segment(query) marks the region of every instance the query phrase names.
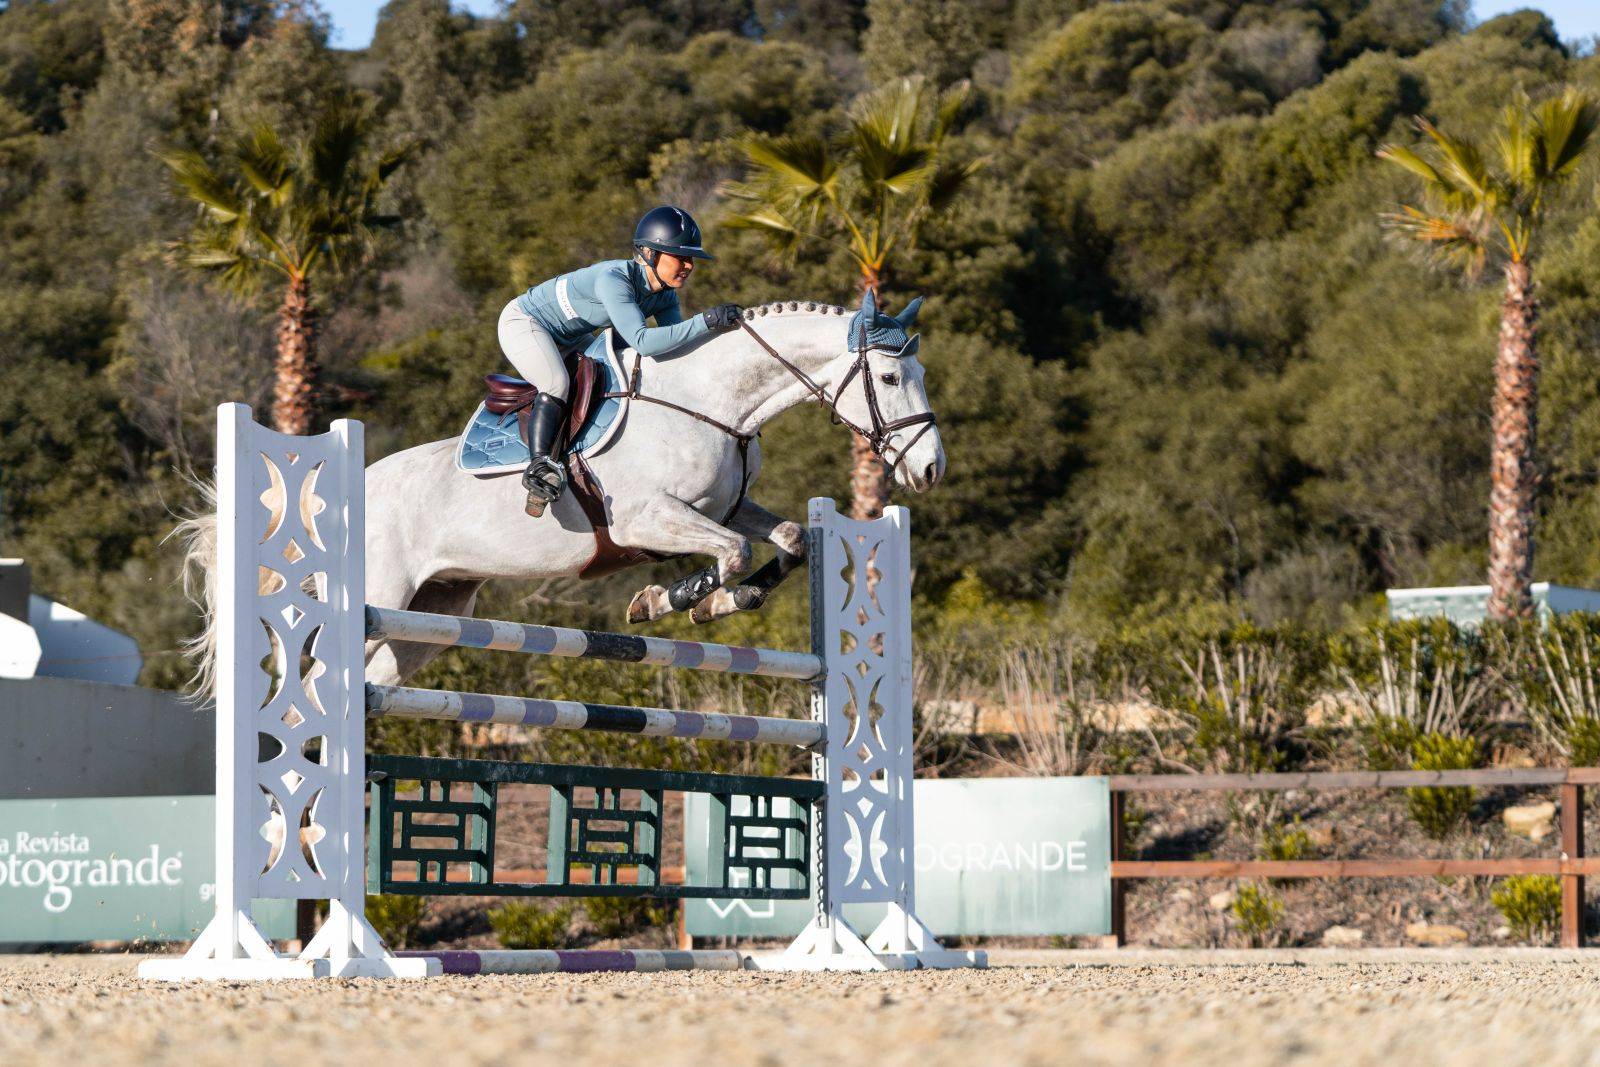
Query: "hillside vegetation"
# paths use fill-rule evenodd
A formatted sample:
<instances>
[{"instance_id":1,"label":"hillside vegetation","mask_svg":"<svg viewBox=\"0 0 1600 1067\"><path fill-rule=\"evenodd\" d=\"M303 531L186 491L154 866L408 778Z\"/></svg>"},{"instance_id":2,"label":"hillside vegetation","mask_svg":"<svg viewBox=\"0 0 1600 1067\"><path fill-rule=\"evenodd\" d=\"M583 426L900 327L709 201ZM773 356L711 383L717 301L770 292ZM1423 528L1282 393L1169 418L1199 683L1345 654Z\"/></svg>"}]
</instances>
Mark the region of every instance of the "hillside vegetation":
<instances>
[{"instance_id":1,"label":"hillside vegetation","mask_svg":"<svg viewBox=\"0 0 1600 1067\"><path fill-rule=\"evenodd\" d=\"M638 211L665 200L698 213L720 258L688 290L690 308L782 298L856 302L856 273L846 253L814 245L780 261L757 234L717 225L730 209L718 189L744 174L743 137L840 131L853 98L902 75L973 87L946 149L956 161L986 160L952 210L932 218L884 282L890 307L925 292L923 355L951 461L947 485L914 502L920 624L934 631L962 612L1106 640L1161 627L1346 627L1372 618L1383 587L1482 581L1497 288L1436 271L1381 231L1377 217L1407 195L1406 176L1374 159L1382 142L1413 143L1412 115L1481 134L1520 89L1536 98L1570 85L1600 92L1600 61L1560 41L1546 17L1528 10L1469 28L1460 5L1429 0L1094 2L1090 0L712 0L590 4L515 0L493 19L451 12L445 0L393 0L365 52L334 52L315 8L250 0L13 0L0 17L0 547L32 560L39 589L135 634L150 652L147 684L177 685L188 668L171 650L195 625L177 590L178 549L162 540L211 466L212 407L221 400L269 401L273 303L232 298L169 260L194 218L155 153L190 148L209 158L256 121L297 137L327 101L349 95L375 112L383 145L420 141L420 152L390 181L388 209L406 220L369 269L321 288L323 416L365 419L373 456L458 431L485 371L501 369L494 315L519 289L597 258L623 255ZM1600 458L1600 224L1589 173L1552 223L1541 266L1544 364L1538 580L1600 584L1596 465ZM760 497L794 515L808 495L848 493L848 442L810 407L788 414L768 435ZM490 591L495 613L615 624L638 574L595 585ZM803 640L796 583L765 618L722 631L792 644Z\"/></svg>"}]
</instances>

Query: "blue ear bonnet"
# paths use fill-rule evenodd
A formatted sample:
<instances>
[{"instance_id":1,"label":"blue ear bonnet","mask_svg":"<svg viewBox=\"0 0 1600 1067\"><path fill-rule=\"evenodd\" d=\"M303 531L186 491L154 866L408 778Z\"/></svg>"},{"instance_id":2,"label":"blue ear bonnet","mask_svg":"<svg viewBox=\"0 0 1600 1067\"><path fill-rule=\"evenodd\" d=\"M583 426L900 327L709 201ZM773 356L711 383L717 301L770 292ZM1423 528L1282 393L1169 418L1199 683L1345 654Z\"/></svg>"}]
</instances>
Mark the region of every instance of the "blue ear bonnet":
<instances>
[{"instance_id":1,"label":"blue ear bonnet","mask_svg":"<svg viewBox=\"0 0 1600 1067\"><path fill-rule=\"evenodd\" d=\"M862 332L865 327L865 347L871 350L910 354L914 353L914 347L907 351L913 340L909 331L914 324L922 302L922 297L914 298L898 316L890 316L879 311L870 291L864 298L862 307L852 316L849 326L848 349L856 353L862 348Z\"/></svg>"},{"instance_id":2,"label":"blue ear bonnet","mask_svg":"<svg viewBox=\"0 0 1600 1067\"><path fill-rule=\"evenodd\" d=\"M866 325L865 335L867 348L881 351L898 352L909 342L909 333L896 319L879 314L868 319L864 311L859 311L850 319L849 350L855 352L861 348L862 324Z\"/></svg>"}]
</instances>

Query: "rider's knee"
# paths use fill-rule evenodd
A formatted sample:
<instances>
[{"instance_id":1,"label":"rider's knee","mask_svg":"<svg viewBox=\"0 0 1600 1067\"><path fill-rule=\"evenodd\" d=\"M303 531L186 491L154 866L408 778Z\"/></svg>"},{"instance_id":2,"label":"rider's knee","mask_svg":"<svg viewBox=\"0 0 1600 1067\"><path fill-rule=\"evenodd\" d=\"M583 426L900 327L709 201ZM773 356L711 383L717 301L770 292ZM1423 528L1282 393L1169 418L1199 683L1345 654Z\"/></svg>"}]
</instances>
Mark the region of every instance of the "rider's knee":
<instances>
[{"instance_id":1,"label":"rider's knee","mask_svg":"<svg viewBox=\"0 0 1600 1067\"><path fill-rule=\"evenodd\" d=\"M567 399L570 388L570 379L565 367L558 362L553 368L549 369L545 377L536 383L542 392L563 400Z\"/></svg>"}]
</instances>

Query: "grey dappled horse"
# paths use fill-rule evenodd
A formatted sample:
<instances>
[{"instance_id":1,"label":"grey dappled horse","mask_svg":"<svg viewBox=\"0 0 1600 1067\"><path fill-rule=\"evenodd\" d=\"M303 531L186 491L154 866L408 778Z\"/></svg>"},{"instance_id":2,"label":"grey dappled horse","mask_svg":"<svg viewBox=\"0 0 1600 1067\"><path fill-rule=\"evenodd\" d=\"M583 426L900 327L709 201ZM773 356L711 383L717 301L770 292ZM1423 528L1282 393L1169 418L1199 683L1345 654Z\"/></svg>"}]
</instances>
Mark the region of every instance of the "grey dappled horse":
<instances>
[{"instance_id":1,"label":"grey dappled horse","mask_svg":"<svg viewBox=\"0 0 1600 1067\"><path fill-rule=\"evenodd\" d=\"M604 489L612 538L620 545L671 555L711 556L716 587L694 604L697 622L720 618L745 606L728 583L750 568L752 538L770 541L791 566L805 556L804 528L763 508L747 495L761 468L760 443L751 439L746 450L726 429L752 437L762 425L802 401L817 400L874 441L900 484L920 493L938 482L946 469L945 453L929 407L916 340L908 335L921 299L895 319L878 311L869 293L858 314L827 304L785 302L748 310L743 328L716 335L671 358L644 361L638 393L668 404L631 402L621 432L587 460ZM537 519L524 513L525 492L515 476L479 478L456 468L454 437L409 448L373 463L366 475L366 601L373 605L470 616L479 588L489 579L538 579L576 575L596 551L593 528L570 490ZM366 677L372 683L398 685L440 652L436 646L369 641ZM634 598L629 617L636 621L657 619L675 609L667 589L650 585ZM190 522L191 558L206 553L206 519Z\"/></svg>"}]
</instances>

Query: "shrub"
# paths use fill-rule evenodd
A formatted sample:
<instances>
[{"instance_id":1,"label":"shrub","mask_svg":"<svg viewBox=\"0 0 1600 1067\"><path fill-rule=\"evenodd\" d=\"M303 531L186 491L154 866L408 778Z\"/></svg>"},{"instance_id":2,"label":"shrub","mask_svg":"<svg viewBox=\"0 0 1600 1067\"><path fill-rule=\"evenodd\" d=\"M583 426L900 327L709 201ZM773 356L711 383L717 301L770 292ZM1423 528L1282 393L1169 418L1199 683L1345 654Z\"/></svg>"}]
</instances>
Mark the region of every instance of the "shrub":
<instances>
[{"instance_id":1,"label":"shrub","mask_svg":"<svg viewBox=\"0 0 1600 1067\"><path fill-rule=\"evenodd\" d=\"M501 945L510 949L551 949L563 947L567 942L567 931L575 910L571 904L565 904L548 910L531 901L509 901L490 911L489 921Z\"/></svg>"},{"instance_id":2,"label":"shrub","mask_svg":"<svg viewBox=\"0 0 1600 1067\"><path fill-rule=\"evenodd\" d=\"M1386 746L1401 741L1409 728L1417 736L1429 734L1457 735L1474 731L1492 703L1494 692L1492 663L1494 644L1475 631L1461 630L1443 618L1378 623L1335 640L1332 655L1333 670L1342 683L1345 697L1358 708L1370 756L1382 760ZM1370 751L1375 741L1379 750Z\"/></svg>"},{"instance_id":3,"label":"shrub","mask_svg":"<svg viewBox=\"0 0 1600 1067\"><path fill-rule=\"evenodd\" d=\"M1559 924L1561 916L1561 892L1559 880L1555 875L1526 875L1507 878L1491 895L1492 902L1506 920L1514 935L1522 940L1547 940Z\"/></svg>"},{"instance_id":4,"label":"shrub","mask_svg":"<svg viewBox=\"0 0 1600 1067\"><path fill-rule=\"evenodd\" d=\"M1298 861L1311 857L1314 851L1308 834L1301 828L1298 817L1292 825L1287 827L1275 824L1268 825L1263 832L1259 854L1260 858L1272 861ZM1288 879L1273 879L1271 883L1281 886L1287 884Z\"/></svg>"},{"instance_id":5,"label":"shrub","mask_svg":"<svg viewBox=\"0 0 1600 1067\"><path fill-rule=\"evenodd\" d=\"M1252 884L1245 884L1237 890L1231 910L1240 930L1248 939L1251 947L1263 947L1270 936L1274 934L1282 919L1284 908L1282 901L1269 890Z\"/></svg>"},{"instance_id":6,"label":"shrub","mask_svg":"<svg viewBox=\"0 0 1600 1067\"><path fill-rule=\"evenodd\" d=\"M1309 836L1300 826L1298 818L1291 826L1268 826L1263 835L1260 853L1262 859L1278 861L1293 861L1305 859L1311 856L1313 851Z\"/></svg>"},{"instance_id":7,"label":"shrub","mask_svg":"<svg viewBox=\"0 0 1600 1067\"><path fill-rule=\"evenodd\" d=\"M1411 817L1427 835L1435 839L1444 839L1460 825L1470 812L1475 802L1475 791L1469 787L1419 787L1407 789L1407 805ZM1477 739L1436 733L1427 733L1417 738L1412 747L1413 758L1412 767L1417 770L1453 770L1470 769L1478 765L1480 748Z\"/></svg>"},{"instance_id":8,"label":"shrub","mask_svg":"<svg viewBox=\"0 0 1600 1067\"><path fill-rule=\"evenodd\" d=\"M617 939L637 929L668 925L672 918L672 907L643 898L596 897L583 899L583 907L599 939Z\"/></svg>"},{"instance_id":9,"label":"shrub","mask_svg":"<svg viewBox=\"0 0 1600 1067\"><path fill-rule=\"evenodd\" d=\"M1545 758L1572 766L1592 766L1600 756L1600 645L1600 615L1572 613L1544 620L1525 620L1500 624L1490 631L1502 661L1508 695L1522 706Z\"/></svg>"},{"instance_id":10,"label":"shrub","mask_svg":"<svg viewBox=\"0 0 1600 1067\"><path fill-rule=\"evenodd\" d=\"M393 948L404 948L409 946L426 915L428 902L426 897L394 894L370 895L366 898L365 912L368 920L386 943Z\"/></svg>"},{"instance_id":11,"label":"shrub","mask_svg":"<svg viewBox=\"0 0 1600 1067\"><path fill-rule=\"evenodd\" d=\"M1568 721L1565 731L1566 749L1569 765L1575 767L1592 767L1600 765L1600 718L1589 716L1579 716Z\"/></svg>"},{"instance_id":12,"label":"shrub","mask_svg":"<svg viewBox=\"0 0 1600 1067\"><path fill-rule=\"evenodd\" d=\"M1420 736L1418 729L1406 720L1386 715L1378 715L1362 720L1356 728L1366 767L1379 771L1398 770L1410 767L1413 759L1413 747Z\"/></svg>"},{"instance_id":13,"label":"shrub","mask_svg":"<svg viewBox=\"0 0 1600 1067\"><path fill-rule=\"evenodd\" d=\"M1196 641L1181 642L1171 670L1150 672L1150 697L1169 711L1175 738L1183 742L1186 763L1215 772L1269 772L1291 762L1303 739L1306 711L1315 694L1316 684L1325 669L1324 643L1317 633L1284 626L1266 629L1243 623Z\"/></svg>"}]
</instances>

